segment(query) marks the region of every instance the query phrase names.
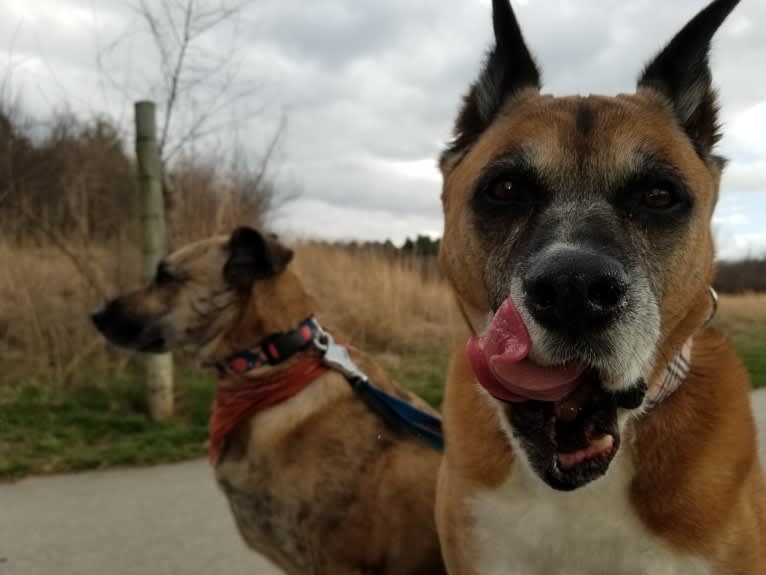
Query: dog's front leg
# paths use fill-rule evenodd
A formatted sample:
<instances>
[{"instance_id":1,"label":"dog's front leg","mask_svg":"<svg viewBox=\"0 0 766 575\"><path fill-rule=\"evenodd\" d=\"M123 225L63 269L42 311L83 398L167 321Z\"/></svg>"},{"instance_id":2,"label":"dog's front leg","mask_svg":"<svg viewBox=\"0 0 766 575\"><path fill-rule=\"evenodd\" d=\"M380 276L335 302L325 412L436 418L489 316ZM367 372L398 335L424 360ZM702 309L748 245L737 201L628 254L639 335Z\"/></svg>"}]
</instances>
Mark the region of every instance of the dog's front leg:
<instances>
[{"instance_id":1,"label":"dog's front leg","mask_svg":"<svg viewBox=\"0 0 766 575\"><path fill-rule=\"evenodd\" d=\"M448 573L463 575L480 575L476 568L476 555L472 549L473 545L471 533L472 521L466 509L466 503L463 491L457 488L456 482L460 482L454 475L450 478L447 461L443 459L438 478L436 510L436 520L442 548L442 553Z\"/></svg>"}]
</instances>

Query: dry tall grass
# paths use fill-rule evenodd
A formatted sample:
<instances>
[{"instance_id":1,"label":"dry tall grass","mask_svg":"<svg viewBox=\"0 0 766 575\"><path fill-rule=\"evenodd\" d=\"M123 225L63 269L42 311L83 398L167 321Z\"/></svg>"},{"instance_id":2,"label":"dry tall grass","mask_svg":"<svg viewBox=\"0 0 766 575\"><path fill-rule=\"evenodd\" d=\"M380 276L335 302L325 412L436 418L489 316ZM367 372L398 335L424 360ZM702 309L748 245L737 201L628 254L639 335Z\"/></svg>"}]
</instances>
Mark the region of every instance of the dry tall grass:
<instances>
[{"instance_id":1,"label":"dry tall grass","mask_svg":"<svg viewBox=\"0 0 766 575\"><path fill-rule=\"evenodd\" d=\"M109 294L130 285L135 285L139 267L138 254L133 251L118 250L110 251L103 247L66 247L73 252L73 259L57 248L18 247L5 244L0 244L0 323L0 361L2 372L0 382L21 376L40 377L50 381L67 382L82 367L103 356L105 345L89 323L89 313Z\"/></svg>"},{"instance_id":2,"label":"dry tall grass","mask_svg":"<svg viewBox=\"0 0 766 575\"><path fill-rule=\"evenodd\" d=\"M301 244L297 250L297 269L310 291L319 301L322 311L321 316L340 328L361 346L390 351L419 351L449 348L458 339L464 327L452 294L438 273L433 261L417 257L393 256L376 250L351 251L343 247L320 244Z\"/></svg>"},{"instance_id":3,"label":"dry tall grass","mask_svg":"<svg viewBox=\"0 0 766 575\"><path fill-rule=\"evenodd\" d=\"M89 313L107 297L139 285L140 272L138 253L125 242L115 242L113 246L68 247L76 257L71 259L58 247L23 247L0 243L0 324L0 385L13 383L20 377L34 377L65 385L75 379L79 370L108 362L123 364L130 358L129 354L109 349L89 323ZM445 350L458 337L462 324L451 295L431 264L415 257L394 257L378 252L350 251L341 247L318 244L297 245L296 266L308 289L320 303L322 320L344 332L359 346L390 352Z\"/></svg>"},{"instance_id":4,"label":"dry tall grass","mask_svg":"<svg viewBox=\"0 0 766 575\"><path fill-rule=\"evenodd\" d=\"M112 246L70 246L74 259L57 247L34 248L0 243L0 349L0 386L31 377L65 385L75 380L82 370L107 362L111 365L125 364L131 356L107 347L89 323L89 312L108 296L140 284L138 252L126 241L115 241ZM433 260L397 255L374 249L351 250L346 247L307 243L297 246L296 269L320 305L320 319L341 330L359 346L375 351L424 353L449 350L464 329L450 290L439 275ZM731 335L746 335L766 331L766 294L750 294L741 296L722 296L718 322Z\"/></svg>"},{"instance_id":5,"label":"dry tall grass","mask_svg":"<svg viewBox=\"0 0 766 575\"><path fill-rule=\"evenodd\" d=\"M717 320L718 324L724 332L731 336L744 336L757 335L766 340L766 293L748 293L740 295L721 295Z\"/></svg>"}]
</instances>

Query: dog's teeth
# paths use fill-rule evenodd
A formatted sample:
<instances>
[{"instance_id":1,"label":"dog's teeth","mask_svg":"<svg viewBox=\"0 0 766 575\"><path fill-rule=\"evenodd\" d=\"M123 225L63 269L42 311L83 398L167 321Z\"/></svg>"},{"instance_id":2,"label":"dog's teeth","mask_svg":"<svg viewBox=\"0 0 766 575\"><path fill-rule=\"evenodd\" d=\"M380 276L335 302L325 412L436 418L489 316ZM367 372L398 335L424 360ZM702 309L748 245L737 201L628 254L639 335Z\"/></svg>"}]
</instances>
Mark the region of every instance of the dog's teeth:
<instances>
[{"instance_id":1,"label":"dog's teeth","mask_svg":"<svg viewBox=\"0 0 766 575\"><path fill-rule=\"evenodd\" d=\"M614 437L609 434L605 434L591 441L589 448L598 453L612 448L614 443Z\"/></svg>"},{"instance_id":2,"label":"dog's teeth","mask_svg":"<svg viewBox=\"0 0 766 575\"><path fill-rule=\"evenodd\" d=\"M559 466L563 469L569 469L588 459L610 452L614 445L614 436L605 434L590 442L590 445L585 449L577 451L573 453L558 453L557 455Z\"/></svg>"}]
</instances>

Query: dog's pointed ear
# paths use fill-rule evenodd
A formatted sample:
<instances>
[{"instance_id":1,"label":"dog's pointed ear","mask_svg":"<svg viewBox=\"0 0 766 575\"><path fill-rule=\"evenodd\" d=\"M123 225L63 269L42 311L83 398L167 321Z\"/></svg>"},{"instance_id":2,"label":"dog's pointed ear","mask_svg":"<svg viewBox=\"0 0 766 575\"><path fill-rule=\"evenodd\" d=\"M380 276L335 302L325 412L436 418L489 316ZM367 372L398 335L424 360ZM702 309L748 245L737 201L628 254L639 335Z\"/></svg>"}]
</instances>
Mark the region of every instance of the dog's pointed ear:
<instances>
[{"instance_id":1,"label":"dog's pointed ear","mask_svg":"<svg viewBox=\"0 0 766 575\"><path fill-rule=\"evenodd\" d=\"M492 4L495 45L489 52L482 72L478 79L473 83L465 97L454 128L454 137L441 159L442 167L450 159L465 152L489 126L507 99L524 88L534 88L539 90L541 83L539 70L526 44L509 0L493 0Z\"/></svg>"},{"instance_id":2,"label":"dog's pointed ear","mask_svg":"<svg viewBox=\"0 0 766 575\"><path fill-rule=\"evenodd\" d=\"M715 0L695 16L646 67L638 82L638 87L655 90L668 99L680 124L686 132L703 158L708 158L716 142L720 139L716 93L713 87L708 58L712 37L740 0Z\"/></svg>"},{"instance_id":3,"label":"dog's pointed ear","mask_svg":"<svg viewBox=\"0 0 766 575\"><path fill-rule=\"evenodd\" d=\"M274 276L282 272L293 258L293 251L279 243L275 236L265 236L255 229L248 227L240 227L233 232L228 243L228 257L223 270L225 280L232 286L239 290L249 290L255 280Z\"/></svg>"}]
</instances>

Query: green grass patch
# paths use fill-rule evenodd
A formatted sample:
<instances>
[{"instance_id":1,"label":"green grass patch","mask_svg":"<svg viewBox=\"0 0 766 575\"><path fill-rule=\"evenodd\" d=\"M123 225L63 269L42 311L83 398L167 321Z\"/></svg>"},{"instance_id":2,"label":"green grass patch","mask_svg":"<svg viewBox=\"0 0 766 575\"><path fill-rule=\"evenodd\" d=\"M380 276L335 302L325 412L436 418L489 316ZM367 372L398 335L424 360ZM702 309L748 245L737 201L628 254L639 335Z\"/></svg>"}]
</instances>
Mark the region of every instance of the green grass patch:
<instances>
[{"instance_id":1,"label":"green grass patch","mask_svg":"<svg viewBox=\"0 0 766 575\"><path fill-rule=\"evenodd\" d=\"M733 338L733 342L740 356L743 360L750 374L753 388L766 388L766 333L757 335L753 333L746 336L738 336Z\"/></svg>"},{"instance_id":2,"label":"green grass patch","mask_svg":"<svg viewBox=\"0 0 766 575\"><path fill-rule=\"evenodd\" d=\"M11 479L29 474L91 469L125 465L144 465L188 459L205 455L207 426L215 385L211 375L192 369L176 369L176 419L166 423L153 422L149 417L141 371L132 368L121 374L105 369L92 369L66 387L36 380L29 376L16 379L14 386L0 381L0 479ZM401 355L373 354L395 380L438 408L443 399L443 386L449 360L448 351L436 351ZM766 388L766 334L756 337L755 332L735 336L733 340L751 375L754 387Z\"/></svg>"},{"instance_id":3,"label":"green grass patch","mask_svg":"<svg viewBox=\"0 0 766 575\"><path fill-rule=\"evenodd\" d=\"M444 385L449 359L449 352L427 352L423 353L396 355L383 354L375 357L385 369L387 369L392 378L401 385L413 391L435 408L439 408L443 398Z\"/></svg>"},{"instance_id":4,"label":"green grass patch","mask_svg":"<svg viewBox=\"0 0 766 575\"><path fill-rule=\"evenodd\" d=\"M164 423L153 422L149 417L142 380L138 372L120 376L104 373L102 382L82 383L70 389L36 383L26 383L15 388L12 393L6 390L0 406L0 478L12 478L31 473L44 473L109 467L119 465L142 465L181 460L204 455L207 435L207 423L214 390L212 377L195 372L181 370L177 377L177 417L172 421Z\"/></svg>"}]
</instances>

